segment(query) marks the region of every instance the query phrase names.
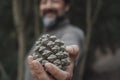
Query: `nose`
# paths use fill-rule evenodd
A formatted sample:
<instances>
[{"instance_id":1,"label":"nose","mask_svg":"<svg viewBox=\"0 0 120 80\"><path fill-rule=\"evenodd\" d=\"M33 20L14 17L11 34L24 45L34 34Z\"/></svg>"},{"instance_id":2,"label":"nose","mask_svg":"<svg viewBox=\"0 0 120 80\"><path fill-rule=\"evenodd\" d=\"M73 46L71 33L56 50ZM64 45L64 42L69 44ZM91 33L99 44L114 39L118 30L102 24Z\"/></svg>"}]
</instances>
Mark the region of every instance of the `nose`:
<instances>
[{"instance_id":1,"label":"nose","mask_svg":"<svg viewBox=\"0 0 120 80\"><path fill-rule=\"evenodd\" d=\"M48 1L46 4L46 8L49 8L47 9L52 8L52 2L49 0Z\"/></svg>"}]
</instances>

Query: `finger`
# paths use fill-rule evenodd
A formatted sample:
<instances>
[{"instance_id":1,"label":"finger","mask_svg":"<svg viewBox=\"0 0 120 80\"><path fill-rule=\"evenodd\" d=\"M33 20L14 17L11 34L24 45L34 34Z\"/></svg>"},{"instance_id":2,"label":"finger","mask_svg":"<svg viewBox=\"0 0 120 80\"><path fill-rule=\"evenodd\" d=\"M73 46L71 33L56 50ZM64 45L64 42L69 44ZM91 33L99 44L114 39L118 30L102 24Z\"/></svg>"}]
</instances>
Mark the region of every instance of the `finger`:
<instances>
[{"instance_id":1,"label":"finger","mask_svg":"<svg viewBox=\"0 0 120 80\"><path fill-rule=\"evenodd\" d=\"M35 72L41 74L45 71L44 70L41 64L36 60L35 60L31 63L33 63L34 69Z\"/></svg>"},{"instance_id":2,"label":"finger","mask_svg":"<svg viewBox=\"0 0 120 80\"><path fill-rule=\"evenodd\" d=\"M34 79L41 80L49 80L49 79L44 70L42 66L37 60L33 60L33 57L32 56L28 56L28 62L30 69L30 71L32 75L34 78Z\"/></svg>"},{"instance_id":3,"label":"finger","mask_svg":"<svg viewBox=\"0 0 120 80\"><path fill-rule=\"evenodd\" d=\"M71 58L75 58L79 52L79 48L78 45L72 45L70 46L66 46L66 50L69 54Z\"/></svg>"},{"instance_id":4,"label":"finger","mask_svg":"<svg viewBox=\"0 0 120 80\"><path fill-rule=\"evenodd\" d=\"M28 56L28 63L31 64L33 60L33 57L32 56Z\"/></svg>"},{"instance_id":5,"label":"finger","mask_svg":"<svg viewBox=\"0 0 120 80\"><path fill-rule=\"evenodd\" d=\"M70 80L68 79L72 77L71 76L70 73L64 71L60 69L56 66L50 63L46 63L45 66L48 72L52 74L50 75L52 75L58 80Z\"/></svg>"},{"instance_id":6,"label":"finger","mask_svg":"<svg viewBox=\"0 0 120 80\"><path fill-rule=\"evenodd\" d=\"M30 68L32 69L33 67L32 60L33 62L33 57L32 56L28 56L28 63Z\"/></svg>"},{"instance_id":7,"label":"finger","mask_svg":"<svg viewBox=\"0 0 120 80\"><path fill-rule=\"evenodd\" d=\"M34 69L32 70L33 74L33 76L37 77L39 80L49 80L49 78L44 70L43 66L37 61L35 60L32 62L34 66Z\"/></svg>"},{"instance_id":8,"label":"finger","mask_svg":"<svg viewBox=\"0 0 120 80\"><path fill-rule=\"evenodd\" d=\"M78 53L79 51L79 46L77 45L69 45L71 46L66 46L66 51L72 54L73 53Z\"/></svg>"},{"instance_id":9,"label":"finger","mask_svg":"<svg viewBox=\"0 0 120 80\"><path fill-rule=\"evenodd\" d=\"M73 74L74 62L72 61L69 66L66 67L66 71L70 73L72 77Z\"/></svg>"}]
</instances>

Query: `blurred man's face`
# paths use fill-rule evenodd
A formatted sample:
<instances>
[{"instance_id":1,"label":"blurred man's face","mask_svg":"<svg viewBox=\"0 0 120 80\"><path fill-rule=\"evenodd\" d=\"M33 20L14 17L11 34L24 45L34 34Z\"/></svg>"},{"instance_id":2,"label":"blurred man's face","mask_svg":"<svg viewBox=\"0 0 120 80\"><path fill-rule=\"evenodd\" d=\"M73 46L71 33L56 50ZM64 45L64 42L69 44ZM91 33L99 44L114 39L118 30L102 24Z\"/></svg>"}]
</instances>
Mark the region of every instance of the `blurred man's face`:
<instances>
[{"instance_id":1,"label":"blurred man's face","mask_svg":"<svg viewBox=\"0 0 120 80\"><path fill-rule=\"evenodd\" d=\"M69 9L69 6L67 5L65 5L64 0L41 0L40 3L40 14L42 17L44 26L48 27L56 23L56 21L58 17L62 17Z\"/></svg>"}]
</instances>

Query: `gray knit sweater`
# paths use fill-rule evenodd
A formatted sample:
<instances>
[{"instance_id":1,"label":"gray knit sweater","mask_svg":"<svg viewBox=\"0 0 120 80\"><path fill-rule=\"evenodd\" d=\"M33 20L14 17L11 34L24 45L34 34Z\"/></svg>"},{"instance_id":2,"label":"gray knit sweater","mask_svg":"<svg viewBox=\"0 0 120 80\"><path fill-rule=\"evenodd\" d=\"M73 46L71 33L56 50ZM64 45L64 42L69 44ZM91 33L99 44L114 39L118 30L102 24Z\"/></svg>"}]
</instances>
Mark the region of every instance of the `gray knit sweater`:
<instances>
[{"instance_id":1,"label":"gray knit sweater","mask_svg":"<svg viewBox=\"0 0 120 80\"><path fill-rule=\"evenodd\" d=\"M64 21L54 28L49 30L47 29L46 28L46 32L44 32L52 35L56 35L57 37L58 38L64 41L66 46L71 45L78 45L80 49L80 52L77 57L75 61L75 63L73 76L77 77L78 80L79 80L78 75L78 71L75 70L75 69L80 66L77 64L81 64L79 63L80 61L80 59L83 53L84 41L84 35L83 31L75 26L71 25L68 20L64 20ZM32 75L30 73L29 68L27 62L26 63L25 76L25 80L33 80ZM31 48L29 55L30 54L34 53L33 52ZM34 46L33 47L34 49Z\"/></svg>"}]
</instances>

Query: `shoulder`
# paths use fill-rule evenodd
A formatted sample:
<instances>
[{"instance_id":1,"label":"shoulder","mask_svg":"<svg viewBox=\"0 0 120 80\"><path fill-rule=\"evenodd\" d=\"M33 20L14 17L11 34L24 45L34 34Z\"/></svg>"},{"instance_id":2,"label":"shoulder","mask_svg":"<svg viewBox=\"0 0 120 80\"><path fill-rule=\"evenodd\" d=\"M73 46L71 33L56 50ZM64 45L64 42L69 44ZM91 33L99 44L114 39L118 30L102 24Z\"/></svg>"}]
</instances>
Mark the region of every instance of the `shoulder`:
<instances>
[{"instance_id":1,"label":"shoulder","mask_svg":"<svg viewBox=\"0 0 120 80\"><path fill-rule=\"evenodd\" d=\"M84 35L85 37L83 30L77 26L75 26L71 24L70 24L68 25L67 25L65 30L65 34L70 34L78 36L84 39Z\"/></svg>"}]
</instances>

